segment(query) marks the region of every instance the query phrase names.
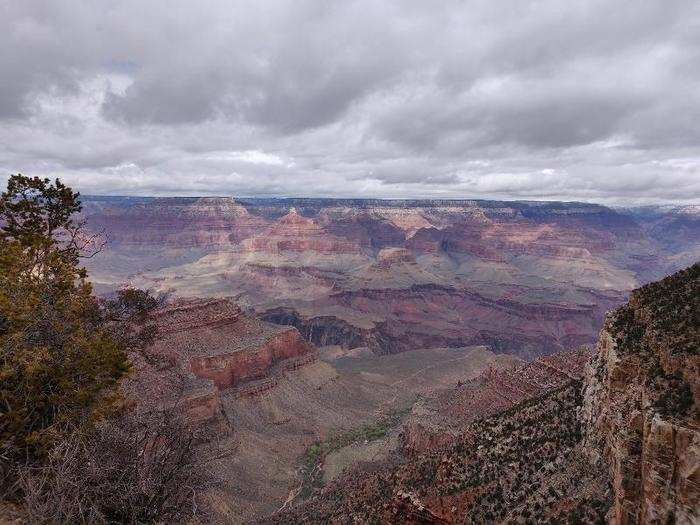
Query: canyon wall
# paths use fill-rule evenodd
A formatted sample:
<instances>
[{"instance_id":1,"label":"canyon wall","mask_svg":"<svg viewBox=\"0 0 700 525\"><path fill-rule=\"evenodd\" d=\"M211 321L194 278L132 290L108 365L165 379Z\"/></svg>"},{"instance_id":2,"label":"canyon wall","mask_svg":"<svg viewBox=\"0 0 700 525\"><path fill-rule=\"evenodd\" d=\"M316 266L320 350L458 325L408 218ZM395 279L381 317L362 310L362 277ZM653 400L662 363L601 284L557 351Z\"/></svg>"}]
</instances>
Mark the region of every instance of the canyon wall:
<instances>
[{"instance_id":1,"label":"canyon wall","mask_svg":"<svg viewBox=\"0 0 700 525\"><path fill-rule=\"evenodd\" d=\"M698 408L700 393L700 263L688 269L635 291L628 304L610 314L600 335L596 357L588 367L584 409L587 437L593 457L608 464L615 494L612 515L616 523L697 523L700 517L700 419Z\"/></svg>"},{"instance_id":2,"label":"canyon wall","mask_svg":"<svg viewBox=\"0 0 700 525\"><path fill-rule=\"evenodd\" d=\"M491 416L532 398L544 395L548 392L582 379L586 365L592 355L590 349L581 348L573 351L560 352L528 362L500 360L495 362L475 378L462 381L454 388L438 391L418 402L404 426L402 436L404 452L411 456L442 448L455 442L470 422Z\"/></svg>"},{"instance_id":3,"label":"canyon wall","mask_svg":"<svg viewBox=\"0 0 700 525\"><path fill-rule=\"evenodd\" d=\"M316 362L318 352L292 327L283 327L258 320L247 315L234 303L225 299L176 300L153 313L152 317L158 329L155 342L144 355L138 354L133 356L134 373L124 383L123 388L126 395L138 404L155 403L162 406L176 406L182 409L188 424L223 436L232 433L236 422L226 414L223 398L229 395L254 396L260 390L258 382L265 381L274 386L279 375Z\"/></svg>"},{"instance_id":4,"label":"canyon wall","mask_svg":"<svg viewBox=\"0 0 700 525\"><path fill-rule=\"evenodd\" d=\"M314 353L314 348L300 336L299 332L293 327L283 327L264 322L244 314L238 306L227 300L197 300L181 301L155 313L158 329L158 338L152 351L162 355L175 354L177 360L183 362L191 373L198 378L212 381L215 387L220 390L235 387L245 382L265 378L273 367L282 361Z\"/></svg>"},{"instance_id":5,"label":"canyon wall","mask_svg":"<svg viewBox=\"0 0 700 525\"><path fill-rule=\"evenodd\" d=\"M623 303L632 289L700 258L700 210L696 207L619 210L586 203L564 203L426 200L422 201L302 199L156 198L86 197L84 214L89 226L109 238L108 248L86 263L98 291L108 292L124 282L179 297L232 297L248 311L262 315L266 319L292 321L308 340L321 344L363 345L382 355L424 347L487 344L494 350L531 358L584 344L594 344L605 312ZM289 310L290 316L274 313Z\"/></svg>"},{"instance_id":6,"label":"canyon wall","mask_svg":"<svg viewBox=\"0 0 700 525\"><path fill-rule=\"evenodd\" d=\"M293 328L273 331L262 343L241 348L236 348L229 351L209 355L193 356L189 358L189 364L193 373L199 377L211 379L219 389L231 388L247 381L264 378L275 364L283 360L302 356L313 351L309 343L302 339L298 331Z\"/></svg>"}]
</instances>

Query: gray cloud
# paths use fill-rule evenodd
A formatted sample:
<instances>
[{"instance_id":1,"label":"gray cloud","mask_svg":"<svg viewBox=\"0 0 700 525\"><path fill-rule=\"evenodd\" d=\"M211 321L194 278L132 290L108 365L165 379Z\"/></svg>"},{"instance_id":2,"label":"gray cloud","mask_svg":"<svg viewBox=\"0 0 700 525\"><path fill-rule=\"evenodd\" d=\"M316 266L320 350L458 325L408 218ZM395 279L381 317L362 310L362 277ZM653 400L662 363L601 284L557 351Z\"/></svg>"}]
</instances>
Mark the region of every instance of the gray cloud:
<instances>
[{"instance_id":1,"label":"gray cloud","mask_svg":"<svg viewBox=\"0 0 700 525\"><path fill-rule=\"evenodd\" d=\"M19 171L62 176L86 193L298 195L421 197L563 198L613 202L700 201L700 5L693 0L639 1L633 0L590 0L565 6L559 1L374 1L326 2L307 0L168 2L0 1L0 175Z\"/></svg>"}]
</instances>

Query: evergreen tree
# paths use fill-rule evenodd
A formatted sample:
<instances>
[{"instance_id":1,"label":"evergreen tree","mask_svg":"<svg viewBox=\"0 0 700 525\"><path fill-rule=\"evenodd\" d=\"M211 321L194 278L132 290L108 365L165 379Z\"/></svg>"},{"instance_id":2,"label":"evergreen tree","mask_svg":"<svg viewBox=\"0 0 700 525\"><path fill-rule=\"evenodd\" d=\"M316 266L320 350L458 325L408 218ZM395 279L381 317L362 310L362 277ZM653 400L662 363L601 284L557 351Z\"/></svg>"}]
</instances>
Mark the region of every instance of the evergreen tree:
<instances>
[{"instance_id":1,"label":"evergreen tree","mask_svg":"<svg viewBox=\"0 0 700 525\"><path fill-rule=\"evenodd\" d=\"M79 195L58 181L14 175L9 180L7 189L0 197L0 488L11 491L13 471L21 465L30 465L40 461L54 443L77 426L97 419L117 406L118 398L111 389L129 369L125 345L113 336L108 315L94 296L85 271L79 264L80 258L95 242L75 216L81 211Z\"/></svg>"}]
</instances>

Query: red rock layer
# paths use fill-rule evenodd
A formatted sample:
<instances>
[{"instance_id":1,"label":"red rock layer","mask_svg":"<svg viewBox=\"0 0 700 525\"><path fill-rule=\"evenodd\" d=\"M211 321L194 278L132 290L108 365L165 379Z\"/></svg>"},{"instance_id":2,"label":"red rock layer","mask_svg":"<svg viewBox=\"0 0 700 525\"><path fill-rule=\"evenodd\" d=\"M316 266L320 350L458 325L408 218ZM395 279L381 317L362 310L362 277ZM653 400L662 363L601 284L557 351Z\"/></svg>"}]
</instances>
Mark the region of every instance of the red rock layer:
<instances>
[{"instance_id":1,"label":"red rock layer","mask_svg":"<svg viewBox=\"0 0 700 525\"><path fill-rule=\"evenodd\" d=\"M188 423L198 427L205 427L222 432L231 431L231 424L224 412L221 396L232 388L234 394L240 390L248 397L259 395L277 384L274 374L295 369L314 361L317 357L313 347L303 339L295 328L274 325L246 316L237 305L225 299L177 301L153 314L158 330L157 340L148 350L150 358L138 357L134 365L136 372L124 385L125 392L138 403L144 401L181 407L186 413Z\"/></svg>"},{"instance_id":2,"label":"red rock layer","mask_svg":"<svg viewBox=\"0 0 700 525\"><path fill-rule=\"evenodd\" d=\"M260 343L247 346L232 345L212 355L196 356L190 357L189 361L192 372L199 377L211 379L219 389L230 388L250 380L264 378L273 365L279 361L304 355L313 351L311 345L302 339L298 331L294 328L289 327L281 330L275 329L262 336Z\"/></svg>"},{"instance_id":3,"label":"red rock layer","mask_svg":"<svg viewBox=\"0 0 700 525\"><path fill-rule=\"evenodd\" d=\"M198 378L211 380L218 389L234 387L246 381L263 378L277 362L313 353L313 347L303 339L295 328L273 325L244 315L237 306L226 300L196 300L178 304L157 313L160 335L154 350L161 353L176 353L180 359L187 363L190 371Z\"/></svg>"},{"instance_id":4,"label":"red rock layer","mask_svg":"<svg viewBox=\"0 0 700 525\"><path fill-rule=\"evenodd\" d=\"M172 198L174 199L156 199L150 202L118 207L96 201L88 201L85 207L84 213L91 228L97 231L105 230L112 246L165 246L181 248L190 248L194 247L207 248L232 246L235 242L249 237L266 225L267 221L250 213L232 198L208 198L186 199Z\"/></svg>"},{"instance_id":5,"label":"red rock layer","mask_svg":"<svg viewBox=\"0 0 700 525\"><path fill-rule=\"evenodd\" d=\"M327 232L313 220L302 216L293 209L270 227L264 228L243 242L243 248L248 251L276 254L283 252L299 252L310 251L329 254L357 253L361 250L357 244L345 238L335 236Z\"/></svg>"},{"instance_id":6,"label":"red rock layer","mask_svg":"<svg viewBox=\"0 0 700 525\"><path fill-rule=\"evenodd\" d=\"M601 298L601 305L570 306L538 303L526 304L506 299L491 299L463 289L436 285L414 285L407 289L367 289L340 292L332 295L329 300L355 312L361 312L386 320L375 327L372 340L365 342L377 353L396 353L417 348L448 346L486 345L498 352L511 352L523 357L532 357L595 342L595 336L589 331L592 322L602 322L605 309L612 301Z\"/></svg>"}]
</instances>

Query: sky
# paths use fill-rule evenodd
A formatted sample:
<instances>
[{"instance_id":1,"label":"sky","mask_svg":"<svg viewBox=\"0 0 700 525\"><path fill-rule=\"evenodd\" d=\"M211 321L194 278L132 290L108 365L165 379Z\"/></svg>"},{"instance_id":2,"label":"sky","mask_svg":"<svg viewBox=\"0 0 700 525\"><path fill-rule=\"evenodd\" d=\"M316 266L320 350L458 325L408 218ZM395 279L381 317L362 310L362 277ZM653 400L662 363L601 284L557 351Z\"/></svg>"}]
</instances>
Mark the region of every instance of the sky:
<instances>
[{"instance_id":1,"label":"sky","mask_svg":"<svg viewBox=\"0 0 700 525\"><path fill-rule=\"evenodd\" d=\"M700 3L696 0L439 0L323 0L125 1L0 0L0 187L11 173L58 177L85 194L122 195L196 195L579 200L618 205L661 203L700 203Z\"/></svg>"}]
</instances>

